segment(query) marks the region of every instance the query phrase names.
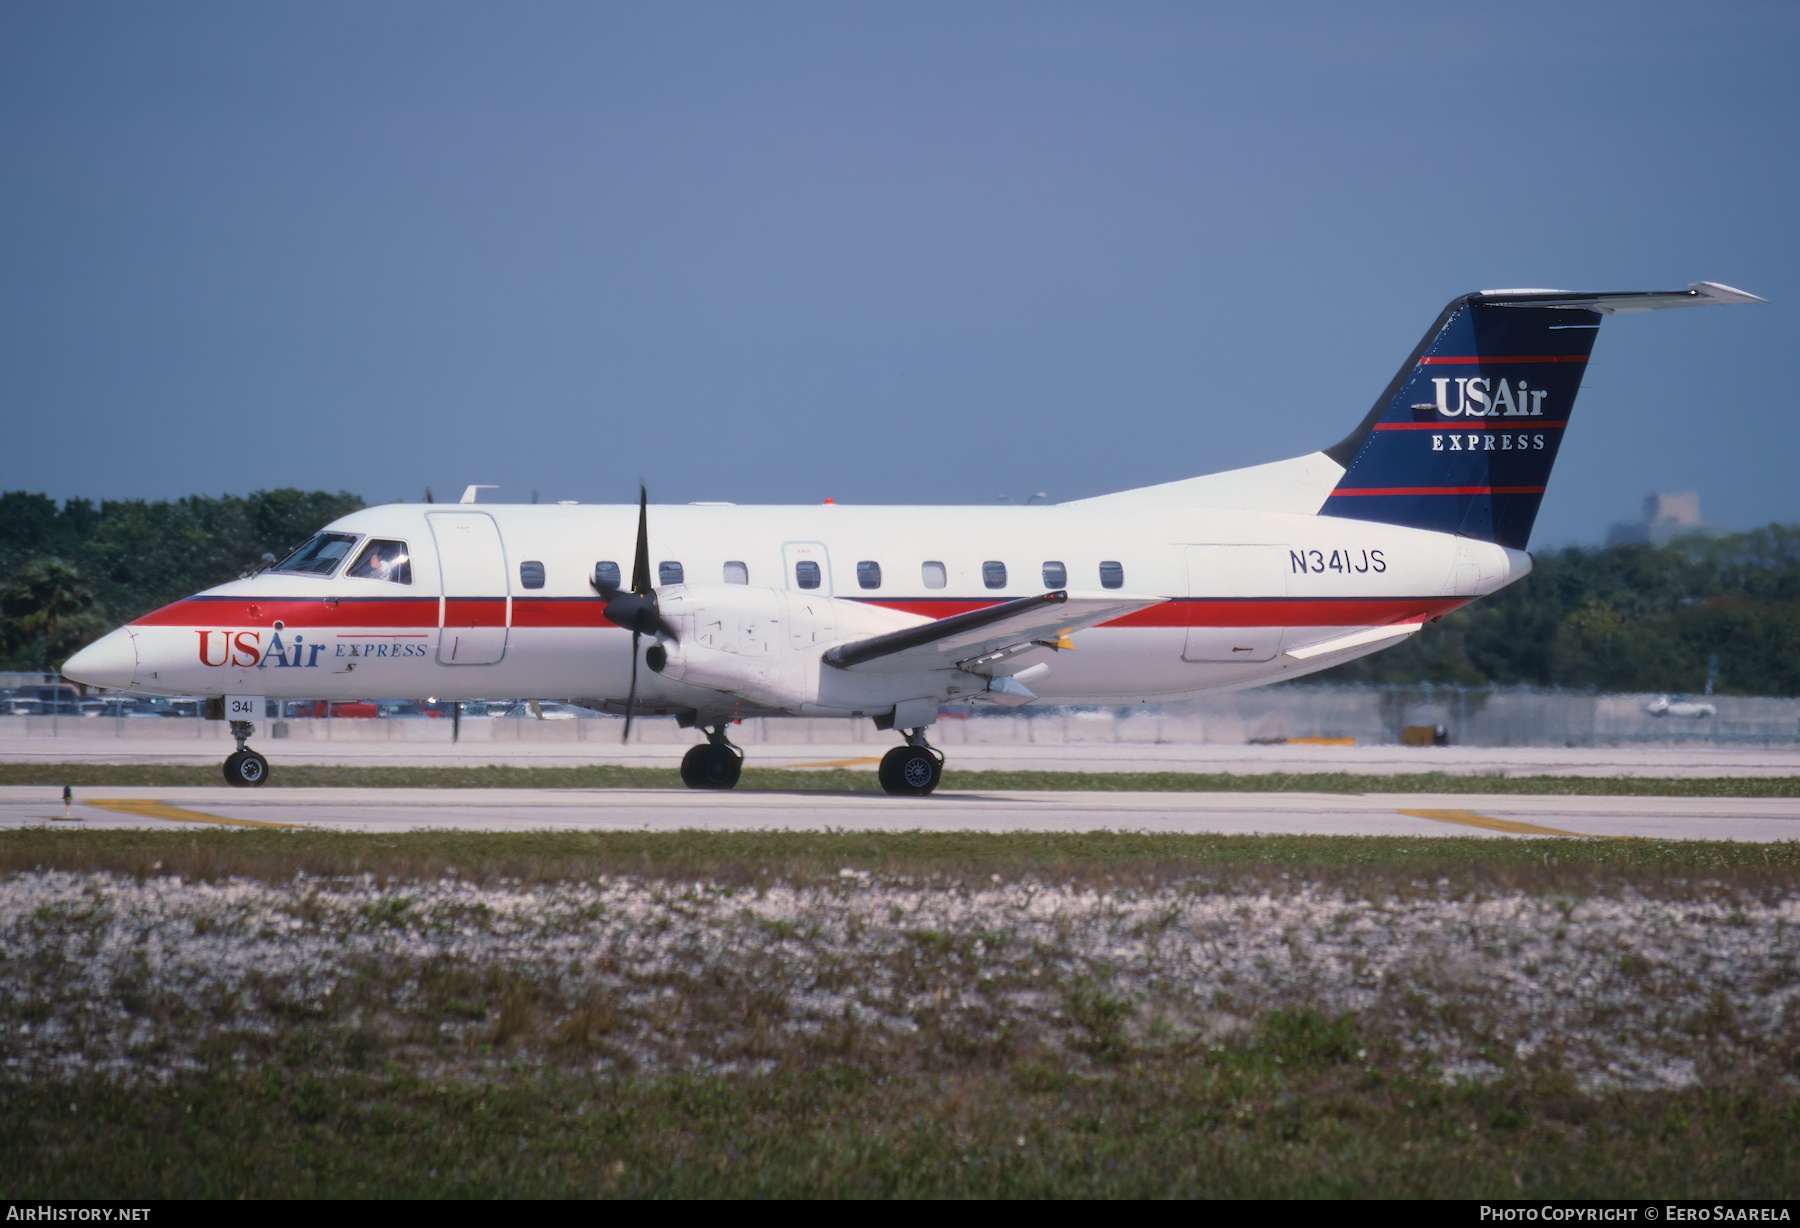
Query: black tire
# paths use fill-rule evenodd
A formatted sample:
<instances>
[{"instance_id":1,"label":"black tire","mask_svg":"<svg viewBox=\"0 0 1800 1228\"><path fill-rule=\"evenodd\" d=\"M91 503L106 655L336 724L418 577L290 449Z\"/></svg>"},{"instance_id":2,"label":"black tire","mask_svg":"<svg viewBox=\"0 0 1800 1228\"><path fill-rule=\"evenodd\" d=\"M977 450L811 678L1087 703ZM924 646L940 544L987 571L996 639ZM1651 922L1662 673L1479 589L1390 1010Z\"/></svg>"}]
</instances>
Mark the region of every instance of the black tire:
<instances>
[{"instance_id":1,"label":"black tire","mask_svg":"<svg viewBox=\"0 0 1800 1228\"><path fill-rule=\"evenodd\" d=\"M899 796L926 796L933 792L941 781L942 761L927 749L903 746L892 749L883 757L877 774L883 789L889 794Z\"/></svg>"},{"instance_id":2,"label":"black tire","mask_svg":"<svg viewBox=\"0 0 1800 1228\"><path fill-rule=\"evenodd\" d=\"M265 783L268 775L268 765L265 758L253 750L233 752L224 762L223 771L226 781L234 787L259 787Z\"/></svg>"},{"instance_id":3,"label":"black tire","mask_svg":"<svg viewBox=\"0 0 1800 1228\"><path fill-rule=\"evenodd\" d=\"M735 787L741 775L742 759L727 748L705 743L691 748L683 758L680 769L681 778L687 787L695 789L729 789Z\"/></svg>"}]
</instances>

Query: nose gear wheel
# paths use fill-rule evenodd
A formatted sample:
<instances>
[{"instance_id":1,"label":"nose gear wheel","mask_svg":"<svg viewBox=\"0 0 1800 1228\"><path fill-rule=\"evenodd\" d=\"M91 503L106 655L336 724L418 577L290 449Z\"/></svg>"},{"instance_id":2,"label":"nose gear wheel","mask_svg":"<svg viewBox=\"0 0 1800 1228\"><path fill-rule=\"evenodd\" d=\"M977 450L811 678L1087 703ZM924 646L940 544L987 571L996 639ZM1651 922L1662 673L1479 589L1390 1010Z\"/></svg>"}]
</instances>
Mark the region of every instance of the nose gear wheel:
<instances>
[{"instance_id":1,"label":"nose gear wheel","mask_svg":"<svg viewBox=\"0 0 1800 1228\"><path fill-rule=\"evenodd\" d=\"M729 789L735 787L741 775L743 754L741 750L727 741L724 735L724 726L722 724L703 727L709 742L692 747L683 758L680 770L682 780L687 787L697 789Z\"/></svg>"},{"instance_id":2,"label":"nose gear wheel","mask_svg":"<svg viewBox=\"0 0 1800 1228\"><path fill-rule=\"evenodd\" d=\"M258 787L265 783L269 770L267 761L261 754L246 747L247 739L254 734L254 723L246 721L232 721L229 725L238 749L225 759L223 773L227 783L235 787Z\"/></svg>"}]
</instances>

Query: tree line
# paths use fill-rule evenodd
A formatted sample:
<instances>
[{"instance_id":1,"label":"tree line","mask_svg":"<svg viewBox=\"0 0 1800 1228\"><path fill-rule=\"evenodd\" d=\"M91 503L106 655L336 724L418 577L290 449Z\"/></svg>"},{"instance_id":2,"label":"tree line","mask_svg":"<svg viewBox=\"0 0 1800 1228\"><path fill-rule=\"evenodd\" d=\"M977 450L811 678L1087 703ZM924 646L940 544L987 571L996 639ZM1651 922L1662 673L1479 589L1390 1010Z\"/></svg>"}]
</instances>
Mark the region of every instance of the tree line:
<instances>
[{"instance_id":1,"label":"tree line","mask_svg":"<svg viewBox=\"0 0 1800 1228\"><path fill-rule=\"evenodd\" d=\"M364 506L363 499L349 493L280 489L240 496L194 496L172 501L70 499L62 504L40 493L0 493L0 669L23 671L58 668L73 652L118 625L199 590L230 580L257 564L265 553L281 555L331 520Z\"/></svg>"},{"instance_id":2,"label":"tree line","mask_svg":"<svg viewBox=\"0 0 1800 1228\"><path fill-rule=\"evenodd\" d=\"M1666 546L1575 547L1539 553L1528 578L1443 618L1401 645L1323 673L1319 680L1343 682L1592 686L1605 691L1699 692L1715 655L1719 694L1800 695L1800 526L1773 526L1721 538L1686 537ZM280 555L331 520L365 505L354 494L282 489L237 496L195 496L173 501L55 501L42 494L0 494L0 670L51 669L110 628L254 567L265 553Z\"/></svg>"},{"instance_id":3,"label":"tree line","mask_svg":"<svg viewBox=\"0 0 1800 1228\"><path fill-rule=\"evenodd\" d=\"M1800 694L1800 526L1774 526L1714 539L1691 535L1661 547L1637 544L1538 552L1529 577L1441 619L1401 645L1320 674L1320 680L1398 683L1591 686L1603 691L1702 692L1712 658L1717 657L1716 692L1725 694L1790 696Z\"/></svg>"}]
</instances>

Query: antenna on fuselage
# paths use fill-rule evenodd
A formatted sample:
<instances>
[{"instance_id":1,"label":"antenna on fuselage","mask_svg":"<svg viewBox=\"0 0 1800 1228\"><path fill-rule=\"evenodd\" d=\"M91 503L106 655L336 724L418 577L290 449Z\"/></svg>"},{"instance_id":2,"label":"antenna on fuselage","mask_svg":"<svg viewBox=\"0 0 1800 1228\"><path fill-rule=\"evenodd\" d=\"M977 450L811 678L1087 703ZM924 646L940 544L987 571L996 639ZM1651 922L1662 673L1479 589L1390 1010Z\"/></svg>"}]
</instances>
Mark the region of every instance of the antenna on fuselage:
<instances>
[{"instance_id":1,"label":"antenna on fuselage","mask_svg":"<svg viewBox=\"0 0 1800 1228\"><path fill-rule=\"evenodd\" d=\"M484 489L499 489L494 485L469 485L465 490L458 504L468 505L476 503L478 491Z\"/></svg>"}]
</instances>

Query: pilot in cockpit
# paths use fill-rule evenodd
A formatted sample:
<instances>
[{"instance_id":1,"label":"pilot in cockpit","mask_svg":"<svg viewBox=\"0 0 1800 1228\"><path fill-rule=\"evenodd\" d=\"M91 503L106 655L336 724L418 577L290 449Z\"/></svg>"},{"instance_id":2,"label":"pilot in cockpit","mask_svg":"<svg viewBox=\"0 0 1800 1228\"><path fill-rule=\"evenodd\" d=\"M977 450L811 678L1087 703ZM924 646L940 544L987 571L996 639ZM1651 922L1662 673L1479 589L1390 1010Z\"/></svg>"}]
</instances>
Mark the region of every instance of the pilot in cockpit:
<instances>
[{"instance_id":1,"label":"pilot in cockpit","mask_svg":"<svg viewBox=\"0 0 1800 1228\"><path fill-rule=\"evenodd\" d=\"M390 540L371 540L346 574L351 578L366 578L410 585L410 566L404 543Z\"/></svg>"}]
</instances>

